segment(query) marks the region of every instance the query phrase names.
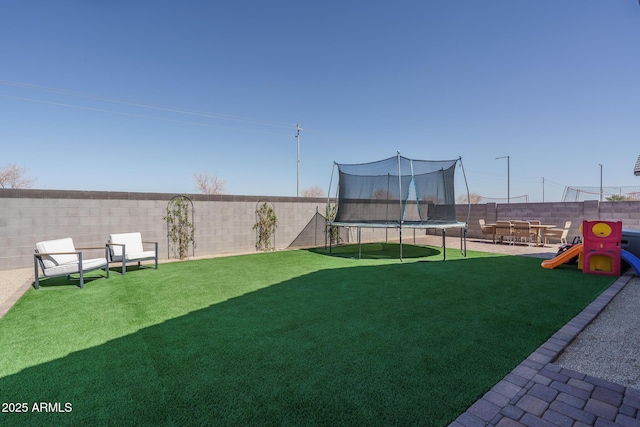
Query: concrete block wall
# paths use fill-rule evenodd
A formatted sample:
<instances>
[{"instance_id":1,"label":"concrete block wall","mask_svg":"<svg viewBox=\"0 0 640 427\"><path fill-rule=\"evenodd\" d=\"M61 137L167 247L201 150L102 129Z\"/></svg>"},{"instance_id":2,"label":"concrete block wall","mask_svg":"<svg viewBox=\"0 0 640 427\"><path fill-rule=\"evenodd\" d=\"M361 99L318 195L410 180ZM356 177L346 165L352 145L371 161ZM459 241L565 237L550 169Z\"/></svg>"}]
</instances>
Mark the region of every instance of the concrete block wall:
<instances>
[{"instance_id":1,"label":"concrete block wall","mask_svg":"<svg viewBox=\"0 0 640 427\"><path fill-rule=\"evenodd\" d=\"M144 241L157 241L159 245L159 255L161 259L173 258L169 251L166 233L166 207L174 194L148 193L81 192L68 191L0 189L0 270L32 267L35 242L72 236L76 247L103 247L111 233L141 231ZM258 203L268 199L273 203L278 219L278 224L274 240L276 249L285 249L313 217L317 209L323 214L326 199L219 195L215 196L193 195L195 235L195 257L251 252L255 251L256 233L253 227L256 221L255 211ZM103 251L91 251L88 255L92 257L105 256Z\"/></svg>"},{"instance_id":2,"label":"concrete block wall","mask_svg":"<svg viewBox=\"0 0 640 427\"><path fill-rule=\"evenodd\" d=\"M631 229L640 230L640 202L636 201L612 202L602 202L595 200L580 202L561 202L539 203L483 204L471 205L471 212L468 227L468 237L481 238L482 236L478 220L483 217L487 223L492 223L498 220L539 220L544 224L553 224L560 228L564 227L566 221L572 221L568 237L569 242L576 236L580 235L579 228L583 220L591 220L622 221L624 229Z\"/></svg>"},{"instance_id":3,"label":"concrete block wall","mask_svg":"<svg viewBox=\"0 0 640 427\"><path fill-rule=\"evenodd\" d=\"M195 215L194 220L196 228L196 256L203 256L236 253L245 253L255 251L257 235L253 227L257 219L255 213L257 206L266 201L273 206L278 220L276 231L272 241L277 249L285 249L293 241L315 215L316 209L322 213L327 199L302 198L298 199L278 197L269 198L253 197L244 197L233 199L229 196L224 198L220 196L207 200L198 200L197 195L194 204ZM166 241L166 226L162 231Z\"/></svg>"},{"instance_id":4,"label":"concrete block wall","mask_svg":"<svg viewBox=\"0 0 640 427\"><path fill-rule=\"evenodd\" d=\"M37 241L67 237L72 237L77 247L104 246L110 233L140 231L146 240L159 242L160 258L169 258L165 223L166 207L175 194L155 193L92 192L46 190L26 190L0 189L0 269L32 267L34 247ZM255 251L256 233L253 227L256 221L255 213L257 205L265 200L273 204L278 218L278 224L274 242L277 249L287 248L317 212L324 214L326 199L310 198L217 195L192 195L196 241L195 256L211 256ZM545 203L479 204L470 206L467 237L482 238L478 219L491 223L497 220L538 219L543 223L564 226L565 221L572 221L569 240L578 235L579 226L583 219L599 219L623 222L623 228L640 230L640 201L616 202L585 201L566 203L557 202ZM379 241L397 241L399 237L398 229L363 229L361 233L362 242ZM458 205L456 210L458 221L467 220L468 205ZM357 241L357 229L351 229L347 235L350 242ZM404 242L411 242L413 230L404 230L403 237ZM448 235L458 236L458 231L451 231ZM416 230L416 235L425 234L424 230ZM441 231L430 231L431 235Z\"/></svg>"},{"instance_id":5,"label":"concrete block wall","mask_svg":"<svg viewBox=\"0 0 640 427\"><path fill-rule=\"evenodd\" d=\"M623 221L623 228L630 229L640 229L640 214L638 213L640 209L640 205L638 202L626 201L620 201L622 202L608 203L601 203L601 215L612 221Z\"/></svg>"}]
</instances>

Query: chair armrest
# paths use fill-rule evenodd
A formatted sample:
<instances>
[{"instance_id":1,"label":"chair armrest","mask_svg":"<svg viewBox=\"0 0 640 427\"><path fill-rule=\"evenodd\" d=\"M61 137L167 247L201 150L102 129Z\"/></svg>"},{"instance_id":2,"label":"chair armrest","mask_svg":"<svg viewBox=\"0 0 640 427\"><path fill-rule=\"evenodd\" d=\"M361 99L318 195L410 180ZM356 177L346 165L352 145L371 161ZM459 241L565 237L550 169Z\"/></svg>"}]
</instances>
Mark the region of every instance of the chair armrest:
<instances>
[{"instance_id":1,"label":"chair armrest","mask_svg":"<svg viewBox=\"0 0 640 427\"><path fill-rule=\"evenodd\" d=\"M34 256L35 257L39 258L43 256L58 255L68 255L75 254L77 255L81 253L81 251L72 251L68 252L59 252L39 253L35 253ZM103 248L99 248L97 249L101 249Z\"/></svg>"},{"instance_id":2,"label":"chair armrest","mask_svg":"<svg viewBox=\"0 0 640 427\"><path fill-rule=\"evenodd\" d=\"M125 244L108 242L105 245L105 256L109 256L113 261L114 254L114 250L113 252L112 246L118 246L122 247L122 252L120 256L123 256L123 262L126 257L125 250Z\"/></svg>"},{"instance_id":3,"label":"chair armrest","mask_svg":"<svg viewBox=\"0 0 640 427\"><path fill-rule=\"evenodd\" d=\"M143 244L152 244L154 245L154 249L156 253L156 259L158 255L158 242L156 241L142 241Z\"/></svg>"}]
</instances>

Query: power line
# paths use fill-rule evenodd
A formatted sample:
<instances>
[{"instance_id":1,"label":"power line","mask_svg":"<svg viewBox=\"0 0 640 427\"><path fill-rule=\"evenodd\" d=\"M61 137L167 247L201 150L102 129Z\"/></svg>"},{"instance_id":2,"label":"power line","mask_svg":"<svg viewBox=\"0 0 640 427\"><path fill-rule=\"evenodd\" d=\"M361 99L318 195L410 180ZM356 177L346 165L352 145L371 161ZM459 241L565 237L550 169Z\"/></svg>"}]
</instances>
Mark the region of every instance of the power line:
<instances>
[{"instance_id":1,"label":"power line","mask_svg":"<svg viewBox=\"0 0 640 427\"><path fill-rule=\"evenodd\" d=\"M139 114L113 110L71 104L58 102L41 100L23 97L0 94L0 97L17 100L37 103L77 109L91 111L114 114L125 116L170 122L184 124L235 130L254 133L269 134L279 136L289 136L286 134L263 131L258 130L218 125L207 123L182 120Z\"/></svg>"},{"instance_id":2,"label":"power line","mask_svg":"<svg viewBox=\"0 0 640 427\"><path fill-rule=\"evenodd\" d=\"M545 177L545 184L552 183L550 184L556 185L561 187L565 187L568 185L564 184L561 184L548 179L548 178Z\"/></svg>"},{"instance_id":3,"label":"power line","mask_svg":"<svg viewBox=\"0 0 640 427\"><path fill-rule=\"evenodd\" d=\"M94 100L121 104L135 107L175 113L209 118L223 120L237 121L268 126L285 127L290 128L296 126L294 125L264 120L247 118L238 116L195 111L178 108L145 104L121 99L106 97L98 95L36 85L28 83L16 82L4 80L0 80L0 85L9 86L48 92ZM37 100L27 99L31 101L38 102Z\"/></svg>"}]
</instances>

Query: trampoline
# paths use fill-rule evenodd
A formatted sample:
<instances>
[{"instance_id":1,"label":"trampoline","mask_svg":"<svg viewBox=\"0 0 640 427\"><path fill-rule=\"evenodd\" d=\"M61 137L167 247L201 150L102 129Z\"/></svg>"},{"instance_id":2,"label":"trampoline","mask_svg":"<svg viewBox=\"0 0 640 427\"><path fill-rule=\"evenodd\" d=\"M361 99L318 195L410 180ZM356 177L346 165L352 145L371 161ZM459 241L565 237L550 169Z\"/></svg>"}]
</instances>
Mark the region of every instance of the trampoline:
<instances>
[{"instance_id":1,"label":"trampoline","mask_svg":"<svg viewBox=\"0 0 640 427\"><path fill-rule=\"evenodd\" d=\"M451 160L419 160L402 157L399 152L396 156L375 162L356 164L343 164L334 162L329 189L328 203L330 203L336 169L338 174L338 181L335 187L335 200L337 207L335 218L327 220L328 227L353 227L357 228L358 252L360 258L361 250L361 228L393 228L399 231L400 260L402 260L402 235L403 229L441 230L443 245L443 259L446 259L446 230L455 229L460 231L460 247L462 254L466 257L466 234L471 205L467 204L466 221L458 221L456 214L455 191L455 169L458 164L462 171L468 199L469 192L461 157Z\"/></svg>"}]
</instances>

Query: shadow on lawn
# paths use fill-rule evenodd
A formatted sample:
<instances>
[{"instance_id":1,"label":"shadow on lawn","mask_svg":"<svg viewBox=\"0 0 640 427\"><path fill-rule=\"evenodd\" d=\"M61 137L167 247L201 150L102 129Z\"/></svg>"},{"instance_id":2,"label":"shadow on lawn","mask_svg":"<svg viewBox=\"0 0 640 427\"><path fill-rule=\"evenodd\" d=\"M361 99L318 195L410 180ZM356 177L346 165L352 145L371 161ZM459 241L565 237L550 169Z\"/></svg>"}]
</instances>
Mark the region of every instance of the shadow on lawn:
<instances>
[{"instance_id":1,"label":"shadow on lawn","mask_svg":"<svg viewBox=\"0 0 640 427\"><path fill-rule=\"evenodd\" d=\"M73 274L69 277L65 276L54 277L48 278L44 276L40 276L39 286L41 290L45 291L50 290L73 290L71 289L82 290L79 286L79 274ZM107 278L105 271L100 270L84 273L84 286L94 281ZM135 265L127 267L127 272L134 272L138 270L151 269L153 268L145 265L140 266ZM109 266L110 275L115 274L121 275L122 271L122 267Z\"/></svg>"},{"instance_id":2,"label":"shadow on lawn","mask_svg":"<svg viewBox=\"0 0 640 427\"><path fill-rule=\"evenodd\" d=\"M82 290L79 286L79 274L74 274L69 278L64 276L48 278L41 276L39 281L40 291L61 290L63 289L68 290ZM106 278L104 271L99 272L93 272L85 273L84 278L84 286L94 281ZM33 282L31 286L35 286Z\"/></svg>"},{"instance_id":3,"label":"shadow on lawn","mask_svg":"<svg viewBox=\"0 0 640 427\"><path fill-rule=\"evenodd\" d=\"M30 414L2 414L3 425L439 425L447 424L604 289L603 280L576 280L569 270L558 274L539 268L539 262L521 256L427 263L412 263L328 269L287 280L169 320L134 333L1 378L1 402L28 402ZM30 410L35 402L52 402L51 410L72 404L72 412L35 414ZM188 283L173 282L162 286L184 286L189 293ZM513 277L523 277L522 271L532 272L516 284ZM93 330L80 330L78 334L93 334Z\"/></svg>"},{"instance_id":4,"label":"shadow on lawn","mask_svg":"<svg viewBox=\"0 0 640 427\"><path fill-rule=\"evenodd\" d=\"M339 257L369 259L399 259L400 255L400 246L396 243L363 243L360 248L355 244L351 244L336 246L329 248L314 248L308 250L320 254ZM403 244L402 251L404 259L431 257L438 255L442 253L442 249L436 248L429 246L420 246L408 244Z\"/></svg>"}]
</instances>

